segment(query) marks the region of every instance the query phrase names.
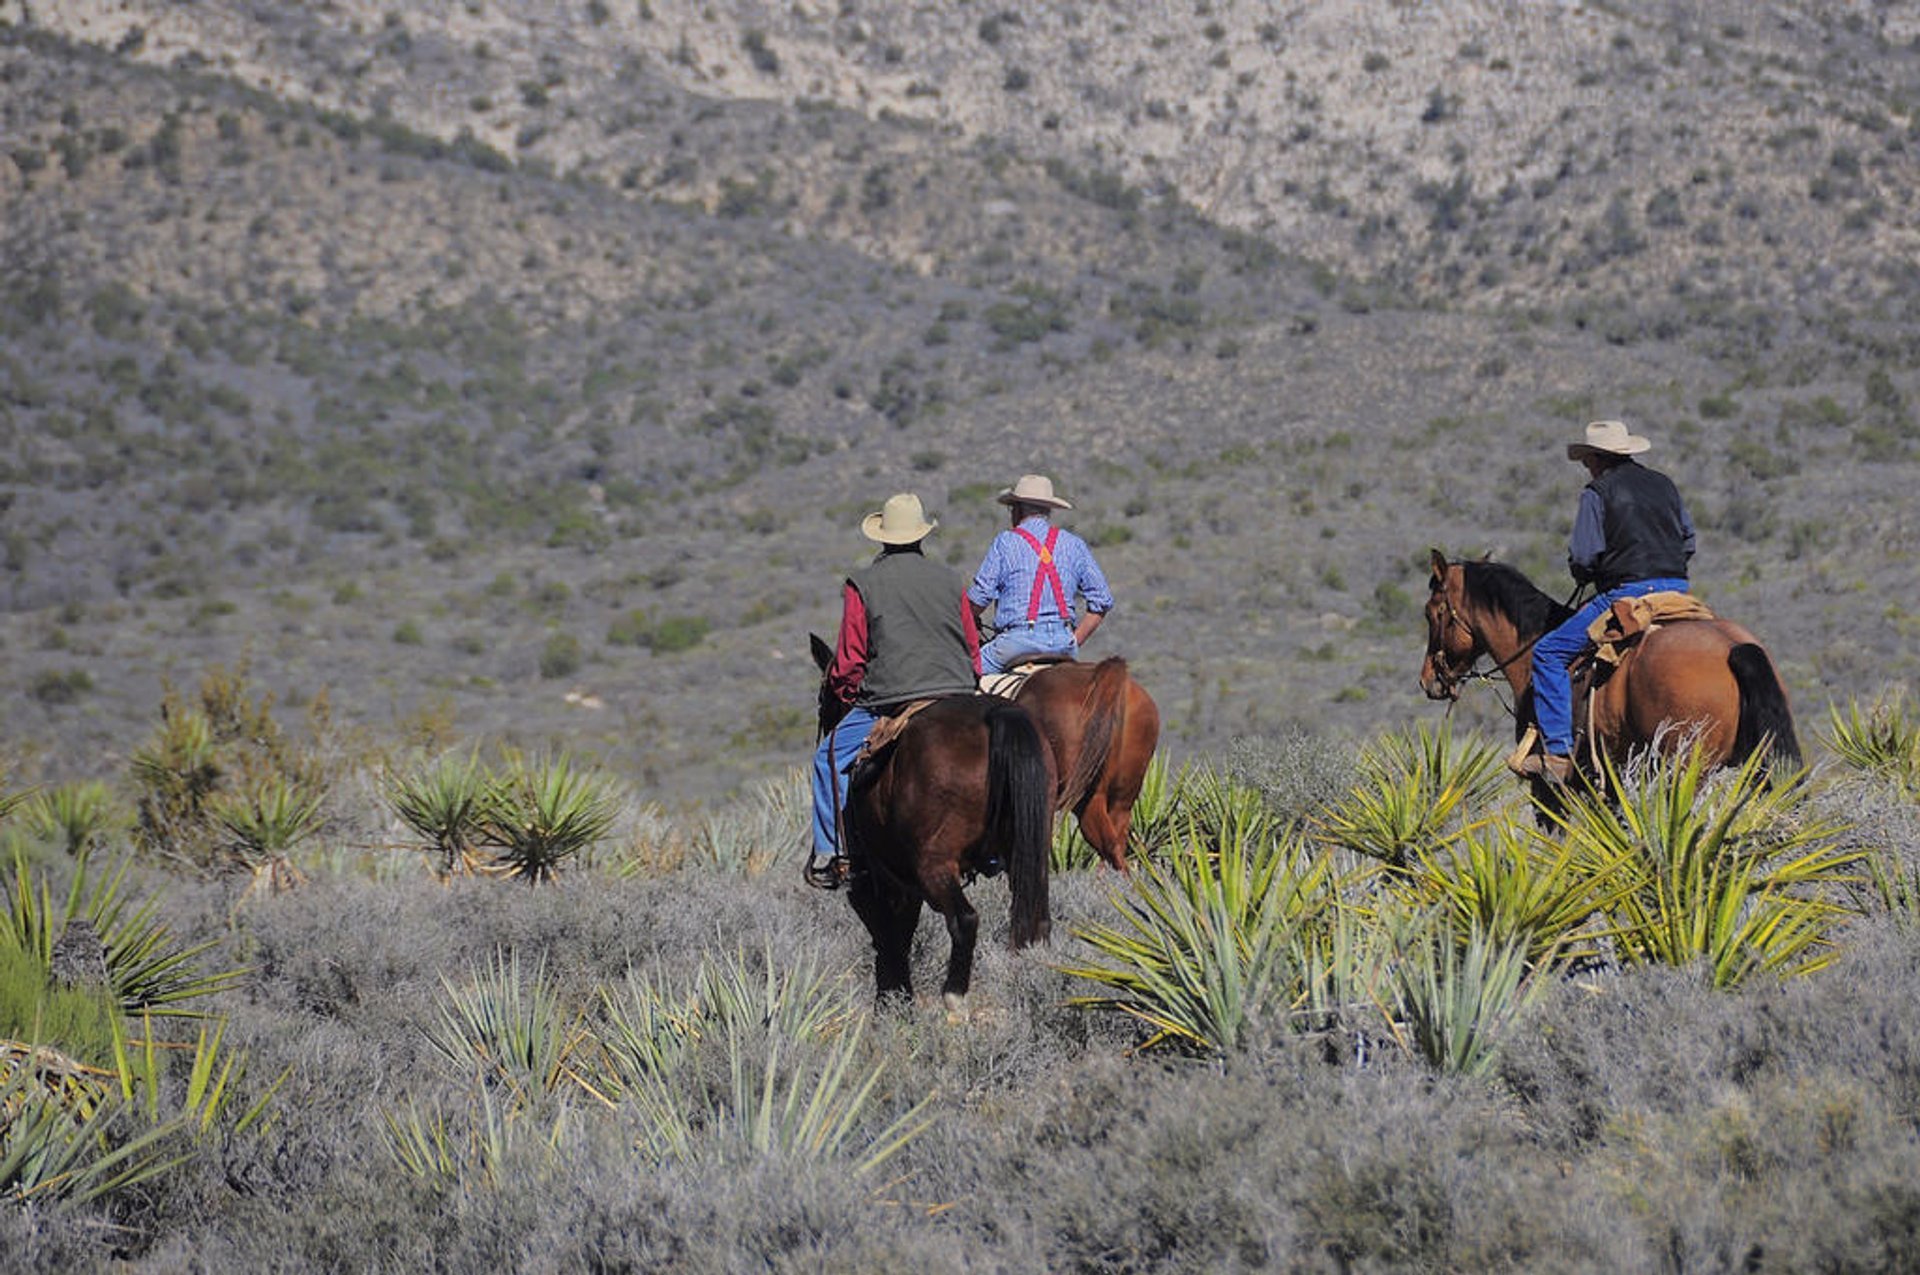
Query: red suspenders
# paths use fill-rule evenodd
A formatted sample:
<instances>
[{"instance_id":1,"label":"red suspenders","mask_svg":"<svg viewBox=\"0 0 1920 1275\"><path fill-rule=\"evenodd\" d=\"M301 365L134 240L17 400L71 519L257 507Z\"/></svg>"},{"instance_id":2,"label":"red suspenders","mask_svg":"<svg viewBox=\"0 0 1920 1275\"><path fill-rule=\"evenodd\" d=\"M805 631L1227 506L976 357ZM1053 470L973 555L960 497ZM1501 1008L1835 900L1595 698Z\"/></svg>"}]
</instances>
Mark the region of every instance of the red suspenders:
<instances>
[{"instance_id":1,"label":"red suspenders","mask_svg":"<svg viewBox=\"0 0 1920 1275\"><path fill-rule=\"evenodd\" d=\"M1039 565L1029 603L1027 622L1032 623L1037 617L1043 601L1046 588L1050 585L1054 593L1062 621L1069 615L1061 579L1055 565L1053 552L1059 532L1059 527L1050 527L1044 543L1024 528L1014 527L1015 533L1025 540L1037 555Z\"/></svg>"}]
</instances>

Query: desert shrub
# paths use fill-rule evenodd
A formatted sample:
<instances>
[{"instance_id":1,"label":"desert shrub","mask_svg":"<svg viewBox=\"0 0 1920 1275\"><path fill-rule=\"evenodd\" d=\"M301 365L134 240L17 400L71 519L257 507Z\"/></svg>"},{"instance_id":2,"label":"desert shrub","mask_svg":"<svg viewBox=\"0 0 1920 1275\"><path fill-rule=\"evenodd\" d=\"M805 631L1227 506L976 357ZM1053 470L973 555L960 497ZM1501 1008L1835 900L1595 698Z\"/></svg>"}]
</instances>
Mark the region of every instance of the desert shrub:
<instances>
[{"instance_id":1,"label":"desert shrub","mask_svg":"<svg viewBox=\"0 0 1920 1275\"><path fill-rule=\"evenodd\" d=\"M245 663L231 673L220 666L208 671L191 700L169 684L163 695L158 729L130 758L138 798L133 842L144 853L200 872L215 873L253 869L245 859L232 854L231 832L214 813L216 795L256 793L265 786L283 783L288 790L320 798L335 778L325 747L331 730L330 705L323 693L308 704L308 738L290 736L275 718L271 694L253 695Z\"/></svg>"},{"instance_id":2,"label":"desert shrub","mask_svg":"<svg viewBox=\"0 0 1920 1275\"><path fill-rule=\"evenodd\" d=\"M766 781L744 796L702 816L696 825L689 858L691 862L728 875L755 876L782 862L798 864L812 809L809 783L804 772L796 767L779 779Z\"/></svg>"},{"instance_id":3,"label":"desert shrub","mask_svg":"<svg viewBox=\"0 0 1920 1275\"><path fill-rule=\"evenodd\" d=\"M94 689L93 677L84 669L75 668L63 671L43 670L35 674L29 686L30 694L41 703L53 706L71 705Z\"/></svg>"},{"instance_id":4,"label":"desert shrub","mask_svg":"<svg viewBox=\"0 0 1920 1275\"><path fill-rule=\"evenodd\" d=\"M549 636L541 650L538 663L540 677L551 680L569 677L578 672L582 663L583 654L579 640L569 633L559 632Z\"/></svg>"}]
</instances>

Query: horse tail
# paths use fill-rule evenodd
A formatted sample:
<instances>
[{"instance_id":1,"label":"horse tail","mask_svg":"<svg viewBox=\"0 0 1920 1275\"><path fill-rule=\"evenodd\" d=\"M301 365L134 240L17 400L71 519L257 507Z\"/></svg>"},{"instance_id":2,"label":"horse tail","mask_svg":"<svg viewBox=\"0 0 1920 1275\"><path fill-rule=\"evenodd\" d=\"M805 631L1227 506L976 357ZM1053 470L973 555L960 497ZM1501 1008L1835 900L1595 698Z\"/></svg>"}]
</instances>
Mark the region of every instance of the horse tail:
<instances>
[{"instance_id":1,"label":"horse tail","mask_svg":"<svg viewBox=\"0 0 1920 1275\"><path fill-rule=\"evenodd\" d=\"M1112 749L1121 732L1130 680L1126 661L1120 656L1109 656L1097 664L1082 698L1082 735L1074 766L1062 786L1061 808L1075 810L1082 804L1106 769Z\"/></svg>"},{"instance_id":2,"label":"horse tail","mask_svg":"<svg viewBox=\"0 0 1920 1275\"><path fill-rule=\"evenodd\" d=\"M1052 787L1047 768L1047 747L1027 711L1002 700L988 709L984 717L988 730L988 793L986 811L986 844L997 849L1007 862L1012 897L1011 938L1016 948L1047 940L1050 932L1049 872L1052 813Z\"/></svg>"},{"instance_id":3,"label":"horse tail","mask_svg":"<svg viewBox=\"0 0 1920 1275\"><path fill-rule=\"evenodd\" d=\"M1751 642L1734 645L1729 652L1728 663L1738 688L1739 705L1737 726L1730 760L1735 764L1743 763L1763 746L1770 746L1773 761L1799 766L1801 755L1788 702L1771 661L1761 646Z\"/></svg>"}]
</instances>

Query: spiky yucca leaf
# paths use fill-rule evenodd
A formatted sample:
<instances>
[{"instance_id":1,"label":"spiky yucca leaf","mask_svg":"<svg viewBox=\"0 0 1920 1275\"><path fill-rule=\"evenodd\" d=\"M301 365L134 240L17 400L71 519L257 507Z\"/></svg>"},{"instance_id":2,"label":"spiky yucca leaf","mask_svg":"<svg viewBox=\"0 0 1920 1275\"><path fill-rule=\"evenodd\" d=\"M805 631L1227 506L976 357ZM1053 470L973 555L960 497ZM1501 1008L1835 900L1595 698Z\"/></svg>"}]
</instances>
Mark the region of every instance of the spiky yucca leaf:
<instances>
[{"instance_id":1,"label":"spiky yucca leaf","mask_svg":"<svg viewBox=\"0 0 1920 1275\"><path fill-rule=\"evenodd\" d=\"M690 857L696 862L724 874L747 877L757 876L773 863L793 860L806 837L811 801L804 771L792 767L784 776L762 783L748 795L702 817L695 833Z\"/></svg>"},{"instance_id":2,"label":"spiky yucca leaf","mask_svg":"<svg viewBox=\"0 0 1920 1275\"><path fill-rule=\"evenodd\" d=\"M26 817L36 836L60 845L70 855L77 856L97 848L127 826L127 816L106 784L96 779L63 785L34 795Z\"/></svg>"},{"instance_id":3,"label":"spiky yucca leaf","mask_svg":"<svg viewBox=\"0 0 1920 1275\"><path fill-rule=\"evenodd\" d=\"M565 862L604 840L620 813L621 801L617 786L608 777L579 765L564 753L553 757L529 760L518 755L510 757L495 787L496 798L489 807L486 833L488 841L497 848L498 868L506 875L534 884L551 878Z\"/></svg>"},{"instance_id":4,"label":"spiky yucca leaf","mask_svg":"<svg viewBox=\"0 0 1920 1275\"><path fill-rule=\"evenodd\" d=\"M209 800L208 809L213 819L231 838L230 851L237 861L253 869L286 858L294 849L320 828L322 796L305 790L284 776L274 775L261 781L242 793L218 793Z\"/></svg>"},{"instance_id":5,"label":"spiky yucca leaf","mask_svg":"<svg viewBox=\"0 0 1920 1275\"><path fill-rule=\"evenodd\" d=\"M0 1197L20 1201L48 1201L63 1205L80 1204L153 1178L184 1161L186 1154L169 1154L169 1142L187 1126L181 1116L127 1134L124 1101L102 1089L81 1104L69 1094L50 1088L32 1066L5 1066L0 1072Z\"/></svg>"},{"instance_id":6,"label":"spiky yucca leaf","mask_svg":"<svg viewBox=\"0 0 1920 1275\"><path fill-rule=\"evenodd\" d=\"M426 841L426 849L437 857L442 872L471 871L480 864L479 844L483 840L495 794L493 777L475 751L463 755L450 753L407 770L388 773L382 784L384 795L400 819Z\"/></svg>"},{"instance_id":7,"label":"spiky yucca leaf","mask_svg":"<svg viewBox=\"0 0 1920 1275\"><path fill-rule=\"evenodd\" d=\"M1212 843L1191 831L1181 846L1141 865L1128 894L1117 896L1121 922L1075 925L1074 936L1089 944L1106 963L1064 967L1064 972L1110 990L1070 1002L1081 1006L1116 1009L1140 1020L1153 1030L1144 1048L1172 1042L1205 1053L1226 1053L1244 1044L1256 1026L1280 1023L1308 999L1296 931L1322 922L1338 901L1330 859L1310 860L1297 838L1271 836L1271 825Z\"/></svg>"},{"instance_id":8,"label":"spiky yucca leaf","mask_svg":"<svg viewBox=\"0 0 1920 1275\"><path fill-rule=\"evenodd\" d=\"M1412 734L1390 733L1362 752L1359 761L1360 779L1346 795L1309 823L1321 840L1398 867L1420 852L1430 853L1458 833L1462 823L1493 803L1500 792L1500 750L1481 740L1456 741L1447 725L1432 728L1421 722Z\"/></svg>"},{"instance_id":9,"label":"spiky yucca leaf","mask_svg":"<svg viewBox=\"0 0 1920 1275\"><path fill-rule=\"evenodd\" d=\"M1553 953L1572 961L1597 955L1597 941L1608 931L1603 914L1641 885L1638 865L1622 847L1576 846L1543 835L1536 828L1502 815L1464 827L1458 836L1436 848L1417 850L1394 887L1414 912L1437 908L1458 935L1482 934L1499 947L1520 940L1530 964L1542 963Z\"/></svg>"},{"instance_id":10,"label":"spiky yucca leaf","mask_svg":"<svg viewBox=\"0 0 1920 1275\"><path fill-rule=\"evenodd\" d=\"M822 1046L809 1047L777 1033L764 1035L729 1023L722 1042L727 1064L727 1083L709 1092L678 1069L639 1075L629 1097L646 1130L648 1149L660 1159L690 1159L711 1155L728 1158L742 1154L806 1161L848 1159L854 1176L867 1176L912 1141L932 1122L923 1115L931 1095L869 1133L884 1062L862 1070L857 1064L864 1033L856 1026Z\"/></svg>"},{"instance_id":11,"label":"spiky yucca leaf","mask_svg":"<svg viewBox=\"0 0 1920 1275\"><path fill-rule=\"evenodd\" d=\"M483 1086L471 1095L468 1108L451 1118L436 1105L409 1098L399 1112L382 1110L382 1138L394 1163L412 1176L438 1184L493 1188L499 1184L508 1161L532 1151L545 1168L558 1163L574 1121L574 1109L563 1102L537 1109L507 1101Z\"/></svg>"},{"instance_id":12,"label":"spiky yucca leaf","mask_svg":"<svg viewBox=\"0 0 1920 1275\"><path fill-rule=\"evenodd\" d=\"M1611 906L1617 951L1623 962L1683 965L1704 959L1715 987L1732 987L1757 971L1790 977L1830 965L1835 955L1831 933L1847 911L1836 899L1836 888L1859 883L1853 870L1865 852L1840 846L1841 824L1810 811L1804 777L1769 781L1766 756L1758 754L1737 768L1714 772L1698 745L1671 758L1643 758L1623 774L1608 763L1605 787L1618 795L1617 805L1590 793L1570 793L1559 812L1548 812L1571 848L1600 864L1626 861L1641 883Z\"/></svg>"},{"instance_id":13,"label":"spiky yucca leaf","mask_svg":"<svg viewBox=\"0 0 1920 1275\"><path fill-rule=\"evenodd\" d=\"M584 1072L575 1066L575 1056L586 1037L582 1016L566 1007L542 961L529 976L523 974L518 952L497 952L487 965L474 971L467 986L457 986L442 977L443 994L436 1022L427 1030L430 1044L462 1075L475 1077L487 1084L504 1085L510 1093L523 1096L551 1093L568 1083L595 1092Z\"/></svg>"},{"instance_id":14,"label":"spiky yucca leaf","mask_svg":"<svg viewBox=\"0 0 1920 1275\"><path fill-rule=\"evenodd\" d=\"M1920 713L1910 714L1903 689L1881 696L1863 713L1857 701L1849 697L1844 713L1838 705L1829 706L1829 727L1825 740L1831 750L1853 769L1888 780L1897 786L1908 799L1920 799Z\"/></svg>"},{"instance_id":15,"label":"spiky yucca leaf","mask_svg":"<svg viewBox=\"0 0 1920 1275\"><path fill-rule=\"evenodd\" d=\"M43 967L50 965L54 941L74 916L85 916L103 943L109 981L123 1013L197 1017L199 1012L185 1003L212 995L237 984L248 972L240 967L203 974L196 959L219 946L218 938L183 946L157 917L158 898L135 903L126 884L132 861L124 858L107 871L96 874L84 856L63 903L55 903L48 882L39 879L17 849L12 879L6 892L9 906L0 916L0 942L11 942L35 955Z\"/></svg>"},{"instance_id":16,"label":"spiky yucca leaf","mask_svg":"<svg viewBox=\"0 0 1920 1275\"><path fill-rule=\"evenodd\" d=\"M1447 916L1430 914L1412 919L1401 932L1394 979L1399 1015L1394 1032L1408 1050L1446 1074L1482 1075L1491 1067L1503 1034L1541 994L1540 965L1529 958L1530 937L1522 932L1501 938L1474 921L1461 933Z\"/></svg>"}]
</instances>

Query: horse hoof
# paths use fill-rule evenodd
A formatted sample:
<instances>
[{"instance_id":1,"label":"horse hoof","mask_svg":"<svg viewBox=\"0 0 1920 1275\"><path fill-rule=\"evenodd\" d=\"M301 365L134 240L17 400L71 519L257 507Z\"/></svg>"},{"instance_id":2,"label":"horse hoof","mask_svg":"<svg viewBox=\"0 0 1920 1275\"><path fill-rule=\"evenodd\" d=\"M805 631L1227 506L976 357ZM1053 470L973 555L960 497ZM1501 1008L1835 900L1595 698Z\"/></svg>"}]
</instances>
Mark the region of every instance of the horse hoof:
<instances>
[{"instance_id":1,"label":"horse hoof","mask_svg":"<svg viewBox=\"0 0 1920 1275\"><path fill-rule=\"evenodd\" d=\"M943 997L947 1024L953 1025L963 1024L970 1019L966 996L946 992Z\"/></svg>"}]
</instances>

